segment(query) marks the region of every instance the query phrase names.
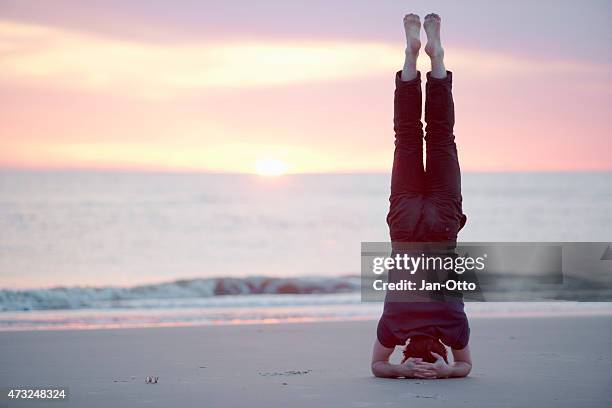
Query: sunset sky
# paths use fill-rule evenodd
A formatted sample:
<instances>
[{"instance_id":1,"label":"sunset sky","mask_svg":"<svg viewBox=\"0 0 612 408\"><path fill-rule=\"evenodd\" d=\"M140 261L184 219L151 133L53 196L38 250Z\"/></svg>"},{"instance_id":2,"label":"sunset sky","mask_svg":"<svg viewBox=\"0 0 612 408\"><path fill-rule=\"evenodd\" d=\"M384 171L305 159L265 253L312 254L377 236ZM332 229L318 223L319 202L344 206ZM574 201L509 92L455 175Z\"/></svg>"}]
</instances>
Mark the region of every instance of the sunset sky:
<instances>
[{"instance_id":1,"label":"sunset sky","mask_svg":"<svg viewBox=\"0 0 612 408\"><path fill-rule=\"evenodd\" d=\"M612 170L612 24L612 1L523 1L519 2L463 1L227 1L21 1L3 0L0 6L0 166L6 168L78 168L278 173L283 172L320 172L389 171L392 155L392 99L394 74L402 65L404 41L402 18L405 12L441 14L448 68L454 72L457 123L455 128L463 169L477 171L588 170ZM427 70L426 57L422 52L420 69Z\"/></svg>"}]
</instances>

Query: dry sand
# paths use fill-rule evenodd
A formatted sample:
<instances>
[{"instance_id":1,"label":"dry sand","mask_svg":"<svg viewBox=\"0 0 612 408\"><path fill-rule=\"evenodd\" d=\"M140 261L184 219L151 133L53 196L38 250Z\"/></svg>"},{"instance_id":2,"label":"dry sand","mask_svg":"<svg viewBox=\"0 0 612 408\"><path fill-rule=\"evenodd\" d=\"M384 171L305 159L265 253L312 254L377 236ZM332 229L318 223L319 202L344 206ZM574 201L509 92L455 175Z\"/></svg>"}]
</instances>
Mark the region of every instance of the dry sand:
<instances>
[{"instance_id":1,"label":"dry sand","mask_svg":"<svg viewBox=\"0 0 612 408\"><path fill-rule=\"evenodd\" d=\"M472 347L475 366L469 378L444 380L393 380L372 378L369 369L370 352L376 325L373 321L140 329L0 333L0 387L67 386L71 395L67 401L50 404L0 401L0 406L149 407L416 407L612 407L612 317L589 317L481 318L472 320ZM144 384L147 375L159 375L159 384Z\"/></svg>"}]
</instances>

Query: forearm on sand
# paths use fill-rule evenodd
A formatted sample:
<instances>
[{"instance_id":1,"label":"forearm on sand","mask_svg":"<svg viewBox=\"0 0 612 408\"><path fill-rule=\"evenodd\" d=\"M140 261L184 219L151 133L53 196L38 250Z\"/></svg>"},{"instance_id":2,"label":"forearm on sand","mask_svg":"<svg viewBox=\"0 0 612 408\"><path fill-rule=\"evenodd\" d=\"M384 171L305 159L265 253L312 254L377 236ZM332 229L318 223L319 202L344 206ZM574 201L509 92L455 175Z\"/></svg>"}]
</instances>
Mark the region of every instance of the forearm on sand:
<instances>
[{"instance_id":1,"label":"forearm on sand","mask_svg":"<svg viewBox=\"0 0 612 408\"><path fill-rule=\"evenodd\" d=\"M372 373L377 377L384 378L395 378L406 377L407 373L406 368L401 365L391 363L382 361L374 362L371 366Z\"/></svg>"},{"instance_id":2,"label":"forearm on sand","mask_svg":"<svg viewBox=\"0 0 612 408\"><path fill-rule=\"evenodd\" d=\"M449 377L463 377L467 376L470 372L472 368L472 365L466 362L455 362L450 365L451 369L451 373Z\"/></svg>"}]
</instances>

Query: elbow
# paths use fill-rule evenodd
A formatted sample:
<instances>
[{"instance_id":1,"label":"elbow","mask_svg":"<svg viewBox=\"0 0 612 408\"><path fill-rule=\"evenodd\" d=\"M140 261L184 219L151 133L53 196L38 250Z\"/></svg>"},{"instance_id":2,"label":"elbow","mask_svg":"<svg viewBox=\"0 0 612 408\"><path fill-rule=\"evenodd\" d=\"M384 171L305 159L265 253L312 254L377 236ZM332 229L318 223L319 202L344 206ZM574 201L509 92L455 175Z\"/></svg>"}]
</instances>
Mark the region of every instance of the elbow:
<instances>
[{"instance_id":1,"label":"elbow","mask_svg":"<svg viewBox=\"0 0 612 408\"><path fill-rule=\"evenodd\" d=\"M465 369L464 373L463 373L462 377L467 377L470 373L472 369L472 364L470 363L464 363L466 368Z\"/></svg>"},{"instance_id":2,"label":"elbow","mask_svg":"<svg viewBox=\"0 0 612 408\"><path fill-rule=\"evenodd\" d=\"M463 362L455 362L452 367L450 375L446 378L450 377L454 378L458 378L467 377L470 373L472 368L472 364L471 363Z\"/></svg>"},{"instance_id":3,"label":"elbow","mask_svg":"<svg viewBox=\"0 0 612 408\"><path fill-rule=\"evenodd\" d=\"M372 363L371 366L371 373L376 377L380 378L381 376L381 374L377 367L377 363Z\"/></svg>"},{"instance_id":4,"label":"elbow","mask_svg":"<svg viewBox=\"0 0 612 408\"><path fill-rule=\"evenodd\" d=\"M378 378L386 378L386 376L383 369L382 371L380 367L380 362L375 362L371 364L371 371L374 376Z\"/></svg>"}]
</instances>

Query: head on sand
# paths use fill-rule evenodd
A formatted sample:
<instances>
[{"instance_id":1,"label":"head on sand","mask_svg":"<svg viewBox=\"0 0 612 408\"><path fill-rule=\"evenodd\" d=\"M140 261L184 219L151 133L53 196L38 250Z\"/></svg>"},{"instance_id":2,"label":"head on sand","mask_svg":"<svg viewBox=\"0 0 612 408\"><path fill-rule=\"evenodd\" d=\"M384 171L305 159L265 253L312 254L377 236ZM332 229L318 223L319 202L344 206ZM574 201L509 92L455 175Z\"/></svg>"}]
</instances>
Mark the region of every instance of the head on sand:
<instances>
[{"instance_id":1,"label":"head on sand","mask_svg":"<svg viewBox=\"0 0 612 408\"><path fill-rule=\"evenodd\" d=\"M425 362L432 363L436 363L436 357L430 353L434 352L443 357L448 364L447 352L446 347L437 339L426 336L412 336L409 340L403 352L404 356L402 363L409 358L420 358Z\"/></svg>"}]
</instances>

